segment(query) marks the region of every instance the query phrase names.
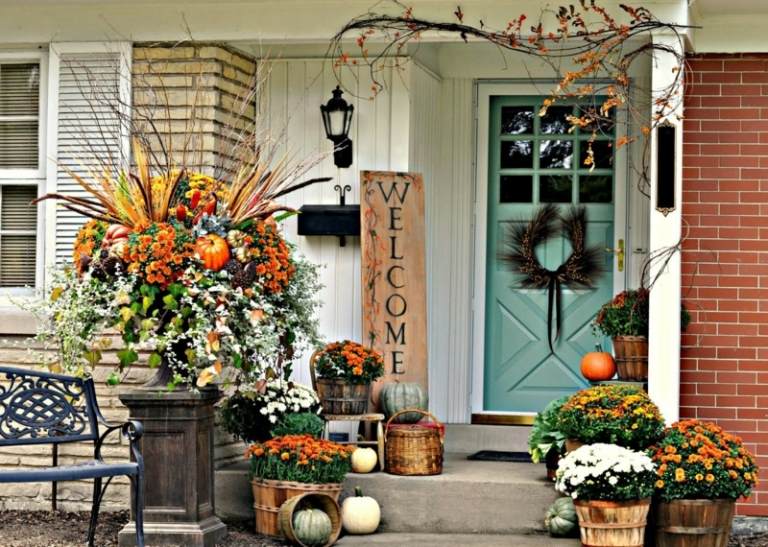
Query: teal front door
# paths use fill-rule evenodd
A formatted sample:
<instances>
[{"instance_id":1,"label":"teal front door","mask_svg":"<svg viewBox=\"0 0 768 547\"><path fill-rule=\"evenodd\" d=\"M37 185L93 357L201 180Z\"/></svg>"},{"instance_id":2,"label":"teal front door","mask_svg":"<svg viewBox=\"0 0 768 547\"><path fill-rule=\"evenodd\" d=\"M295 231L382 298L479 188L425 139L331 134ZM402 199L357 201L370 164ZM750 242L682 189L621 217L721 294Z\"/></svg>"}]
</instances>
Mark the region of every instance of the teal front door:
<instances>
[{"instance_id":1,"label":"teal front door","mask_svg":"<svg viewBox=\"0 0 768 547\"><path fill-rule=\"evenodd\" d=\"M562 288L562 329L550 352L547 335L548 295L546 290L528 289L520 287L521 274L501 260L511 224L528 221L542 204L555 203L563 212L573 204L586 207L587 213L586 244L614 248L614 207L613 124L606 122L593 146L596 165L591 171L583 164L591 131L568 132L570 125L566 118L586 106L560 104L549 108L545 118L538 115L544 97L490 96L488 128L489 126L485 330L484 411L523 413L538 412L551 400L573 392L588 385L579 372L581 356L593 349L598 341L592 333L591 323L600 306L611 298L613 290L613 263L611 254L605 253L604 271L589 289ZM538 260L550 270L556 269L570 254L570 245L566 238L556 237L537 249Z\"/></svg>"}]
</instances>

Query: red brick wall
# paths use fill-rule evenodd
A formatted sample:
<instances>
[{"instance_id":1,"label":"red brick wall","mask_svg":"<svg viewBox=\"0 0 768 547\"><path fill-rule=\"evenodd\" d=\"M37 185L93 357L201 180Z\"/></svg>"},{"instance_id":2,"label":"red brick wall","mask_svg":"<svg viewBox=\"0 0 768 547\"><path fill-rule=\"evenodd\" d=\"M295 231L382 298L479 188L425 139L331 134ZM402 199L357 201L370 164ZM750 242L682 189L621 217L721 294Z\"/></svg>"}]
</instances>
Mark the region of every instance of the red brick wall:
<instances>
[{"instance_id":1,"label":"red brick wall","mask_svg":"<svg viewBox=\"0 0 768 547\"><path fill-rule=\"evenodd\" d=\"M710 55L690 57L685 100L683 209L685 238L682 256L682 287L685 304L692 314L692 324L682 338L681 416L715 421L728 430L741 436L755 455L763 472L763 482L747 503L740 505L740 514L768 516L768 55Z\"/></svg>"}]
</instances>

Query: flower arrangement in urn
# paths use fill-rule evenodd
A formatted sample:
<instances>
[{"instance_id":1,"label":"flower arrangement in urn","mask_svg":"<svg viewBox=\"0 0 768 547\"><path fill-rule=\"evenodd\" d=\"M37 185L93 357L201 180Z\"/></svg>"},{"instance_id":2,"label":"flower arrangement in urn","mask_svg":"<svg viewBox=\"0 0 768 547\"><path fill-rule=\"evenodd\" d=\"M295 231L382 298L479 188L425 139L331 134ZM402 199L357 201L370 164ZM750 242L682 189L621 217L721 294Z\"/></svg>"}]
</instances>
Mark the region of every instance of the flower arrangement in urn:
<instances>
[{"instance_id":1,"label":"flower arrangement in urn","mask_svg":"<svg viewBox=\"0 0 768 547\"><path fill-rule=\"evenodd\" d=\"M666 429L663 437L650 451L657 468L656 488L658 494L656 544L663 547L684 546L686 541L685 528L692 525L686 521L693 518L699 528L708 530L706 544L716 547L725 547L728 543L736 499L746 497L757 484L758 469L752 456L738 437L729 434L716 424L694 420L683 420Z\"/></svg>"},{"instance_id":2,"label":"flower arrangement in urn","mask_svg":"<svg viewBox=\"0 0 768 547\"><path fill-rule=\"evenodd\" d=\"M661 438L664 427L664 421L658 408L643 390L629 385L598 385L580 391L571 396L559 411L557 421L559 429L567 438L566 447L571 450L581 444L602 443L611 443L634 449L643 450Z\"/></svg>"},{"instance_id":3,"label":"flower arrangement in urn","mask_svg":"<svg viewBox=\"0 0 768 547\"><path fill-rule=\"evenodd\" d=\"M94 182L73 175L90 197L53 194L42 197L59 199L65 207L92 217L79 231L75 240L72 267L59 271L54 279L52 295L46 311L50 320L40 337L55 340L61 351L61 363L66 371L83 375L101 359L101 332L111 328L120 333L124 346L118 353L119 363L108 382L117 385L129 366L139 360L139 350L148 350L148 366L160 369L153 384L173 387L182 384L199 389L222 377L225 367L245 382L282 376L282 365L292 359L295 352L309 347L316 339L314 315L318 285L315 267L297 255L281 235L276 214L286 209L272 200L303 184L294 181L303 171L280 165L270 166L264 157L244 166L226 181L178 167L152 168L143 144L137 138L133 143L135 170L100 174Z\"/></svg>"},{"instance_id":4,"label":"flower arrangement in urn","mask_svg":"<svg viewBox=\"0 0 768 547\"><path fill-rule=\"evenodd\" d=\"M631 450L614 444L597 443L583 446L567 454L560 462L556 477L556 489L572 498L581 526L581 540L584 545L643 545L645 528L656 477L654 463L644 452Z\"/></svg>"},{"instance_id":5,"label":"flower arrangement in urn","mask_svg":"<svg viewBox=\"0 0 768 547\"><path fill-rule=\"evenodd\" d=\"M325 414L338 415L365 414L370 397L371 383L382 376L384 372L384 361L382 355L373 349L348 340L330 343L313 355L311 365L314 385L318 393Z\"/></svg>"}]
</instances>

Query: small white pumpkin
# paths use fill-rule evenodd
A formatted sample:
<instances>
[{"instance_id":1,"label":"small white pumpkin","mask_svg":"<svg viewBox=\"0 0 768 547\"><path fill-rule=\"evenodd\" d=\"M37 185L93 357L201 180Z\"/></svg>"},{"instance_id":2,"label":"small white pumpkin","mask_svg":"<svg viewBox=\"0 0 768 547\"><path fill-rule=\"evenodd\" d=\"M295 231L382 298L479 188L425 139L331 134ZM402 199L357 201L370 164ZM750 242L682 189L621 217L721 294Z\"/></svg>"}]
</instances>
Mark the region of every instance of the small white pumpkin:
<instances>
[{"instance_id":1,"label":"small white pumpkin","mask_svg":"<svg viewBox=\"0 0 768 547\"><path fill-rule=\"evenodd\" d=\"M342 524L347 533L359 535L374 533L379 526L381 515L379 504L374 498L367 496L363 496L361 488L357 487L355 490L355 496L350 496L344 500L341 510Z\"/></svg>"},{"instance_id":2,"label":"small white pumpkin","mask_svg":"<svg viewBox=\"0 0 768 547\"><path fill-rule=\"evenodd\" d=\"M377 454L372 448L364 447L360 447L353 452L351 458L351 463L352 471L356 473L369 473L374 469L377 463Z\"/></svg>"}]
</instances>

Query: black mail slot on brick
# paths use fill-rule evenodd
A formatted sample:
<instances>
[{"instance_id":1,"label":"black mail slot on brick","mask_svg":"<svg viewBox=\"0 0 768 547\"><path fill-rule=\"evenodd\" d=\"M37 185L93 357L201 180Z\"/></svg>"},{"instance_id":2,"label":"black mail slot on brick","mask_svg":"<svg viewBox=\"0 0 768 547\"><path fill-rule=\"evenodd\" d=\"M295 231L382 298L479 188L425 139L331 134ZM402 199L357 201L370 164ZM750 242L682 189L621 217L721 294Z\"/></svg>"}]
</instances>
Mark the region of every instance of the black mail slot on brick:
<instances>
[{"instance_id":1,"label":"black mail slot on brick","mask_svg":"<svg viewBox=\"0 0 768 547\"><path fill-rule=\"evenodd\" d=\"M360 236L360 205L305 205L300 208L298 218L298 234L306 236Z\"/></svg>"}]
</instances>

